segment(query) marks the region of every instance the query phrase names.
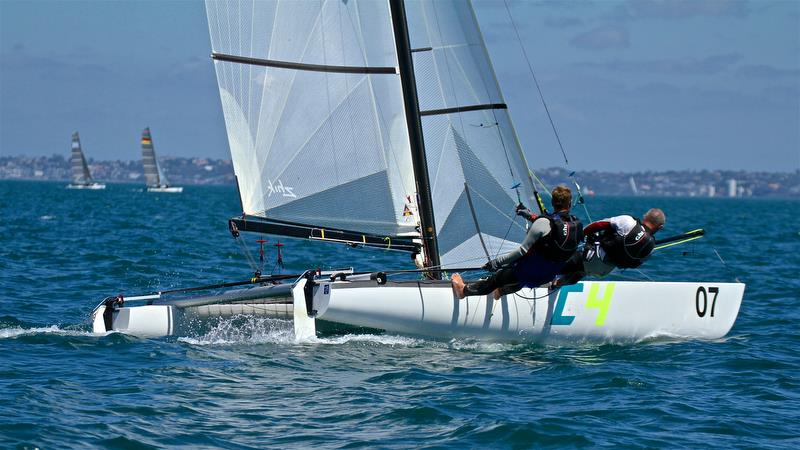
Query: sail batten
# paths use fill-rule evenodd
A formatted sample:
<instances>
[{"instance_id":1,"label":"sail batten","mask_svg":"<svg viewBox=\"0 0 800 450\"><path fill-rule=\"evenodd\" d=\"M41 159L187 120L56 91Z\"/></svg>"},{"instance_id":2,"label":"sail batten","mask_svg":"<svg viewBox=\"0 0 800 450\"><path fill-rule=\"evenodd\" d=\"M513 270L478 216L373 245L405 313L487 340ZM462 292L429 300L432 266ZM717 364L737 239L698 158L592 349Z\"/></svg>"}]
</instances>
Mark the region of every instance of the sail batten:
<instances>
[{"instance_id":1,"label":"sail batten","mask_svg":"<svg viewBox=\"0 0 800 450\"><path fill-rule=\"evenodd\" d=\"M431 110L420 111L420 116L433 115L448 114L480 110L503 109L507 109L507 105L503 103L494 103L492 104L487 104L463 106L458 106L454 107Z\"/></svg>"},{"instance_id":2,"label":"sail batten","mask_svg":"<svg viewBox=\"0 0 800 450\"><path fill-rule=\"evenodd\" d=\"M325 72L363 74L396 74L398 70L394 67L373 67L351 66L339 66L301 63L296 62L272 60L247 57L217 53L212 53L212 59L218 60L260 66L312 71Z\"/></svg>"}]
</instances>

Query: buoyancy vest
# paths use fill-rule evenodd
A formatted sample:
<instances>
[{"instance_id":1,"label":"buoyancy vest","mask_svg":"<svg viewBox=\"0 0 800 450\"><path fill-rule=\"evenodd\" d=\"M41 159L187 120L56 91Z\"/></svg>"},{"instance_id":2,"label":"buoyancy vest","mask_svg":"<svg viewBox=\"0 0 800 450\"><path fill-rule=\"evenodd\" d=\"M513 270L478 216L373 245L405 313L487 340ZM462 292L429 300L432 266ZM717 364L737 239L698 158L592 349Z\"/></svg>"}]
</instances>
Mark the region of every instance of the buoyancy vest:
<instances>
[{"instance_id":1,"label":"buoyancy vest","mask_svg":"<svg viewBox=\"0 0 800 450\"><path fill-rule=\"evenodd\" d=\"M600 244L606 254L606 260L620 268L635 268L640 266L649 256L655 247L655 239L647 230L638 218L632 217L636 220L636 224L626 235L622 236L612 230L606 232L599 239Z\"/></svg>"},{"instance_id":2,"label":"buoyancy vest","mask_svg":"<svg viewBox=\"0 0 800 450\"><path fill-rule=\"evenodd\" d=\"M568 260L574 253L577 249L579 244L583 239L583 226L579 219L572 215L555 213L551 215L541 216L550 221L550 232L536 241L534 245L533 249L536 254L553 261L564 262Z\"/></svg>"}]
</instances>

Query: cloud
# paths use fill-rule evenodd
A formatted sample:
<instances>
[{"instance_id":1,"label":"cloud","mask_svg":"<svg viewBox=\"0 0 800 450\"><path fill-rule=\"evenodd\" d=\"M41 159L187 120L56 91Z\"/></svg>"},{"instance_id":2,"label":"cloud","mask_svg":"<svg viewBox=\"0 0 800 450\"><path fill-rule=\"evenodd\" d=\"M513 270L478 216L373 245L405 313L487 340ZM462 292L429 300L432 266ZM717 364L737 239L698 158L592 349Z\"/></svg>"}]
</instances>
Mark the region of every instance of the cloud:
<instances>
[{"instance_id":1,"label":"cloud","mask_svg":"<svg viewBox=\"0 0 800 450\"><path fill-rule=\"evenodd\" d=\"M694 17L732 17L743 18L748 16L751 12L750 4L744 0L629 0L628 2L618 7L614 15L620 18L651 18L671 20L684 19Z\"/></svg>"},{"instance_id":2,"label":"cloud","mask_svg":"<svg viewBox=\"0 0 800 450\"><path fill-rule=\"evenodd\" d=\"M544 20L545 25L555 28L565 28L580 25L584 23L581 19L574 17L559 17L555 18L549 17Z\"/></svg>"},{"instance_id":3,"label":"cloud","mask_svg":"<svg viewBox=\"0 0 800 450\"><path fill-rule=\"evenodd\" d=\"M699 59L693 58L634 61L615 60L602 63L579 63L578 66L593 68L597 68L620 72L656 73L669 74L713 74L722 72L742 59L742 55L735 53L714 55Z\"/></svg>"},{"instance_id":4,"label":"cloud","mask_svg":"<svg viewBox=\"0 0 800 450\"><path fill-rule=\"evenodd\" d=\"M581 34L573 38L570 42L574 47L591 50L599 50L618 47L629 47L629 38L627 30L623 27L619 26L602 26Z\"/></svg>"},{"instance_id":5,"label":"cloud","mask_svg":"<svg viewBox=\"0 0 800 450\"><path fill-rule=\"evenodd\" d=\"M84 62L78 59L58 56L44 56L34 55L27 52L23 44L15 44L12 48L12 52L1 53L0 57L4 62L1 67L0 72L10 72L24 73L26 78L31 79L62 80L72 80L88 78L95 76L106 76L110 71L103 65L91 62Z\"/></svg>"},{"instance_id":6,"label":"cloud","mask_svg":"<svg viewBox=\"0 0 800 450\"><path fill-rule=\"evenodd\" d=\"M795 78L800 80L800 69L782 69L767 65L745 65L739 68L738 73L740 75L753 78L765 78L769 79L790 78Z\"/></svg>"}]
</instances>

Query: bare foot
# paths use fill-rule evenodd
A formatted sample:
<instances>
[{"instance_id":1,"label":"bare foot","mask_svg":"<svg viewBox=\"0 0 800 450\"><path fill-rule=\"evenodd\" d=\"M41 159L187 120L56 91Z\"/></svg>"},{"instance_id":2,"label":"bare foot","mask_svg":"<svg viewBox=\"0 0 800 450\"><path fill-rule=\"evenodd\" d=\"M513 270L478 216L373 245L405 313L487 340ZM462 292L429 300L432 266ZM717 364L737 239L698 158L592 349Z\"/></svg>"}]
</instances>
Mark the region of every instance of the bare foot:
<instances>
[{"instance_id":1,"label":"bare foot","mask_svg":"<svg viewBox=\"0 0 800 450\"><path fill-rule=\"evenodd\" d=\"M493 296L494 300L498 300L502 297L502 293L500 288L498 288L493 291Z\"/></svg>"},{"instance_id":2,"label":"bare foot","mask_svg":"<svg viewBox=\"0 0 800 450\"><path fill-rule=\"evenodd\" d=\"M457 273L452 275L451 280L453 290L457 297L461 299L465 298L464 289L465 284L460 274Z\"/></svg>"}]
</instances>

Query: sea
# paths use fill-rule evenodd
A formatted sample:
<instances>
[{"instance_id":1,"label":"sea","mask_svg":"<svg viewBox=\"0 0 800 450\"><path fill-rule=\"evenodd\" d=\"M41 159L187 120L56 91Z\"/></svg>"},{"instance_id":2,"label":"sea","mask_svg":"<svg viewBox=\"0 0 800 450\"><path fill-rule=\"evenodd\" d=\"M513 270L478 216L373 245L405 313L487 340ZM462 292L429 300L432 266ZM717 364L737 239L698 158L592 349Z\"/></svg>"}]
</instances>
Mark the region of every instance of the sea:
<instances>
[{"instance_id":1,"label":"sea","mask_svg":"<svg viewBox=\"0 0 800 450\"><path fill-rule=\"evenodd\" d=\"M241 210L234 186L187 186L182 194L145 193L141 185L113 184L100 191L67 190L62 182L0 181L0 448L234 448L800 448L800 244L800 201L768 199L604 197L586 198L591 219L661 207L668 217L662 236L705 227L706 238L659 251L640 269L613 276L622 279L743 281L747 286L738 319L727 337L713 341L654 339L634 343L504 344L463 339L441 340L368 331L332 333L296 344L288 321L234 317L190 336L144 339L116 333L92 334L88 314L105 297L250 278L253 269L228 231L227 220ZM317 267L353 266L362 270L411 268L407 256L389 251L351 248L336 244L281 239L286 273ZM265 272L275 268L277 237L266 237ZM252 257L259 263L259 235L242 238Z\"/></svg>"}]
</instances>

